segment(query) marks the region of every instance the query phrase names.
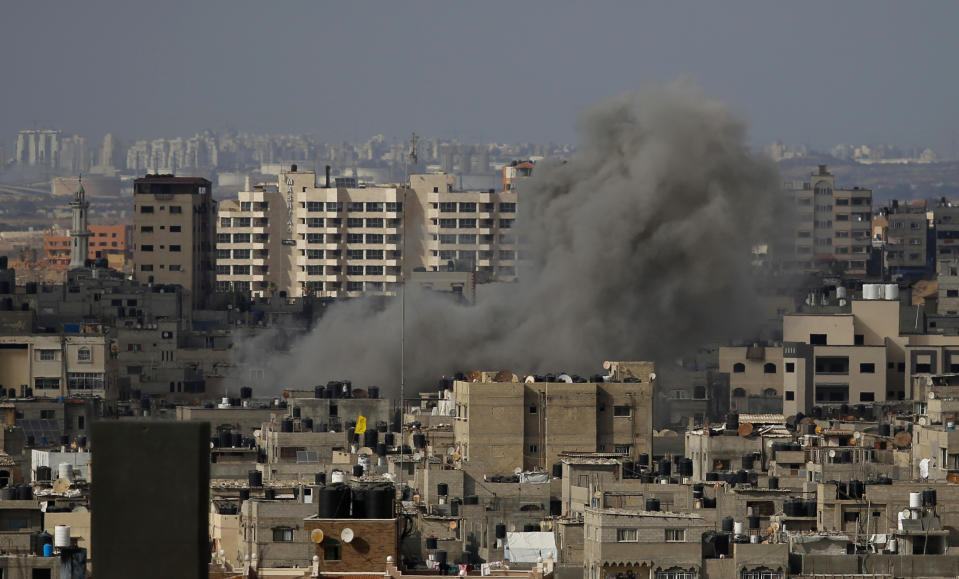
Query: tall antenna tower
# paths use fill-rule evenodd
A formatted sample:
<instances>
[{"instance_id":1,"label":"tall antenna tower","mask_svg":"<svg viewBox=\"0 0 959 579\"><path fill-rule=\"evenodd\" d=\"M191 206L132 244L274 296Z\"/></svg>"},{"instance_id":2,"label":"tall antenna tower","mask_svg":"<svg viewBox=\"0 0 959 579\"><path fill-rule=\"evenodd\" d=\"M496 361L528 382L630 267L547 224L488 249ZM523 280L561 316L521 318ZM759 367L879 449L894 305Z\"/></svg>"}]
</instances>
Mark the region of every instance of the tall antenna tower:
<instances>
[{"instance_id":1,"label":"tall antenna tower","mask_svg":"<svg viewBox=\"0 0 959 579\"><path fill-rule=\"evenodd\" d=\"M417 165L418 161L418 142L420 138L414 131L411 135L409 142L410 143L409 158L412 168L412 170L416 170Z\"/></svg>"}]
</instances>

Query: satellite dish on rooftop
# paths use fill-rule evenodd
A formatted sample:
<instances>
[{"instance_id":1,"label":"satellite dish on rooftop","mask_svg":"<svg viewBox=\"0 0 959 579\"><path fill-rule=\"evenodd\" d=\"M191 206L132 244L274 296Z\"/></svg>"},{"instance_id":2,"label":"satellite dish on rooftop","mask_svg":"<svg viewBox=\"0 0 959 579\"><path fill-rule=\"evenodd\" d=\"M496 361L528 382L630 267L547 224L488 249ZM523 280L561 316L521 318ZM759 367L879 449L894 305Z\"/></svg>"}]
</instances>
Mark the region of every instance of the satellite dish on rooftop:
<instances>
[{"instance_id":1,"label":"satellite dish on rooftop","mask_svg":"<svg viewBox=\"0 0 959 579\"><path fill-rule=\"evenodd\" d=\"M519 475L522 471L522 468L520 467L516 467L513 472L514 472L515 475Z\"/></svg>"},{"instance_id":2,"label":"satellite dish on rooftop","mask_svg":"<svg viewBox=\"0 0 959 579\"><path fill-rule=\"evenodd\" d=\"M606 370L610 370L612 366L612 362L608 361L604 361L602 367Z\"/></svg>"},{"instance_id":3,"label":"satellite dish on rooftop","mask_svg":"<svg viewBox=\"0 0 959 579\"><path fill-rule=\"evenodd\" d=\"M341 533L340 538L345 543L349 543L353 540L354 536L354 531L350 528L344 528Z\"/></svg>"},{"instance_id":4,"label":"satellite dish on rooftop","mask_svg":"<svg viewBox=\"0 0 959 579\"><path fill-rule=\"evenodd\" d=\"M858 431L855 431L853 435L853 437L857 440L861 439L862 435L862 433Z\"/></svg>"},{"instance_id":5,"label":"satellite dish on rooftop","mask_svg":"<svg viewBox=\"0 0 959 579\"><path fill-rule=\"evenodd\" d=\"M836 451L834 449L830 449L828 452L828 456L833 459L836 455Z\"/></svg>"},{"instance_id":6,"label":"satellite dish on rooftop","mask_svg":"<svg viewBox=\"0 0 959 579\"><path fill-rule=\"evenodd\" d=\"M320 529L314 529L311 533L310 537L312 542L318 544L323 542L324 538L324 532Z\"/></svg>"},{"instance_id":7,"label":"satellite dish on rooftop","mask_svg":"<svg viewBox=\"0 0 959 579\"><path fill-rule=\"evenodd\" d=\"M655 381L657 376L656 377L656 373L651 373L650 372L649 377L650 382Z\"/></svg>"}]
</instances>

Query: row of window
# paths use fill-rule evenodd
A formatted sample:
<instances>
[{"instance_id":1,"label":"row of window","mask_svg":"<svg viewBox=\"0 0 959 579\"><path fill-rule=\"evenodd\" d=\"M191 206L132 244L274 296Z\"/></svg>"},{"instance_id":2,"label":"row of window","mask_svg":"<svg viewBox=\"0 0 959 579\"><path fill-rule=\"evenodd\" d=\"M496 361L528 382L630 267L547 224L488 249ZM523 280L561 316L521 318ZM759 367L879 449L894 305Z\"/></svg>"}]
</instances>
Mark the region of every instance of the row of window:
<instances>
[{"instance_id":1,"label":"row of window","mask_svg":"<svg viewBox=\"0 0 959 579\"><path fill-rule=\"evenodd\" d=\"M494 219L485 219L479 220L472 218L459 219L443 218L444 219L432 220L433 224L438 226L443 229L467 228L470 229L477 228L477 223L479 223L479 227L485 228L489 228L493 227ZM499 219L499 227L502 229L508 229L513 227L516 219Z\"/></svg>"},{"instance_id":2,"label":"row of window","mask_svg":"<svg viewBox=\"0 0 959 579\"><path fill-rule=\"evenodd\" d=\"M144 244L140 246L140 251L145 252L153 252L155 247L151 244ZM171 245L168 247L168 251L173 252L181 252L181 245ZM160 250L164 248L163 246L160 246Z\"/></svg>"},{"instance_id":3,"label":"row of window","mask_svg":"<svg viewBox=\"0 0 959 579\"><path fill-rule=\"evenodd\" d=\"M383 212L396 213L404 211L402 202L350 202L345 205L348 212ZM344 206L344 202L328 202L314 201L312 202L301 202L301 208L305 208L309 212L343 212Z\"/></svg>"},{"instance_id":4,"label":"row of window","mask_svg":"<svg viewBox=\"0 0 959 579\"><path fill-rule=\"evenodd\" d=\"M216 237L216 243L250 243L251 241L257 243L269 243L269 234L258 234L251 236L251 233L238 233L234 234L220 233Z\"/></svg>"},{"instance_id":5,"label":"row of window","mask_svg":"<svg viewBox=\"0 0 959 579\"><path fill-rule=\"evenodd\" d=\"M494 209L494 203L456 202L432 203L433 208L438 208L440 212L447 213L452 213L456 212L465 213L475 213L479 207L480 212L492 212ZM499 203L499 211L502 213L516 213L516 203L510 202Z\"/></svg>"},{"instance_id":6,"label":"row of window","mask_svg":"<svg viewBox=\"0 0 959 579\"><path fill-rule=\"evenodd\" d=\"M433 250L432 255L444 260L460 259L471 260L481 259L486 260L493 259L494 252L490 250L477 251L473 250ZM498 254L499 260L510 261L516 259L516 252L512 250L499 250Z\"/></svg>"},{"instance_id":7,"label":"row of window","mask_svg":"<svg viewBox=\"0 0 959 579\"><path fill-rule=\"evenodd\" d=\"M141 233L154 233L154 227L145 225L140 227ZM173 233L182 231L181 226L177 225L170 225L169 228L169 232L173 232ZM165 229L165 226L160 226L160 230Z\"/></svg>"},{"instance_id":8,"label":"row of window","mask_svg":"<svg viewBox=\"0 0 959 579\"><path fill-rule=\"evenodd\" d=\"M170 271L183 271L181 264L171 264L167 266L161 264L158 266L160 270L167 269ZM147 272L154 272L154 264L141 264L140 271Z\"/></svg>"},{"instance_id":9,"label":"row of window","mask_svg":"<svg viewBox=\"0 0 959 579\"><path fill-rule=\"evenodd\" d=\"M634 528L626 528L622 529L617 529L617 542L639 542L639 536L638 529ZM685 529L665 529L665 542L685 542Z\"/></svg>"},{"instance_id":10,"label":"row of window","mask_svg":"<svg viewBox=\"0 0 959 579\"><path fill-rule=\"evenodd\" d=\"M476 244L478 239L481 243L490 244L494 242L494 235L490 234L485 234L477 236L476 234L440 234L432 236L441 244L447 245L452 244L468 244L466 245ZM515 236L506 234L499 234L499 242L505 244L515 243Z\"/></svg>"},{"instance_id":11,"label":"row of window","mask_svg":"<svg viewBox=\"0 0 959 579\"><path fill-rule=\"evenodd\" d=\"M261 250L256 250L256 253L252 253L251 249L217 249L217 259L249 259L252 254L255 259L265 259L269 257L269 250L265 249Z\"/></svg>"},{"instance_id":12,"label":"row of window","mask_svg":"<svg viewBox=\"0 0 959 579\"><path fill-rule=\"evenodd\" d=\"M848 364L846 367L831 365L822 358L817 358L816 373L842 374L848 374ZM860 363L860 373L875 373L875 363ZM777 373L777 365L773 363L764 363L763 368L764 374L773 374ZM733 366L733 373L744 373L746 368L744 363L735 363ZM795 373L795 363L791 362L784 363L786 373ZM890 361L890 368L893 366Z\"/></svg>"},{"instance_id":13,"label":"row of window","mask_svg":"<svg viewBox=\"0 0 959 579\"><path fill-rule=\"evenodd\" d=\"M149 214L154 213L154 206L144 205L140 207L140 212L144 214ZM180 206L171 205L169 208L169 214L182 214L182 207ZM162 211L168 208L166 207L167 206L160 206L159 210Z\"/></svg>"}]
</instances>

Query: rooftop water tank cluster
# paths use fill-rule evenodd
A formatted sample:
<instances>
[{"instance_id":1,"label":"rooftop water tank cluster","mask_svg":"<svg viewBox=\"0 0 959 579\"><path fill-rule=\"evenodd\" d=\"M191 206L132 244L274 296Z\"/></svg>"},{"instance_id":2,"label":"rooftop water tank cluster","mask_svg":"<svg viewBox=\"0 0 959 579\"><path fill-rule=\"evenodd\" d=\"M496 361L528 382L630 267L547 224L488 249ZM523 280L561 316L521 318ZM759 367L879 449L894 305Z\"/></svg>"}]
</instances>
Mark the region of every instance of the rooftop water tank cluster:
<instances>
[{"instance_id":1,"label":"rooftop water tank cluster","mask_svg":"<svg viewBox=\"0 0 959 579\"><path fill-rule=\"evenodd\" d=\"M330 519L392 519L394 515L394 506L396 493L393 485L388 483L376 483L352 486L342 483L334 483L320 488L318 492L318 517Z\"/></svg>"}]
</instances>

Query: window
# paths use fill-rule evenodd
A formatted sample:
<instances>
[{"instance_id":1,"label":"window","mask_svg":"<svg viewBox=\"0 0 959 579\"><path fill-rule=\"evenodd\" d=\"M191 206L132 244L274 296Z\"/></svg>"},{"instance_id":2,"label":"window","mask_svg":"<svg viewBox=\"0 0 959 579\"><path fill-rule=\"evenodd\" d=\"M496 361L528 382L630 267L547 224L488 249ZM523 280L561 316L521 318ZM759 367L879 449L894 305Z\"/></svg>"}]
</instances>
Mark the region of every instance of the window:
<instances>
[{"instance_id":1,"label":"window","mask_svg":"<svg viewBox=\"0 0 959 579\"><path fill-rule=\"evenodd\" d=\"M528 451L531 453L537 453L538 451L538 447L536 444L532 444L528 446Z\"/></svg>"},{"instance_id":2,"label":"window","mask_svg":"<svg viewBox=\"0 0 959 579\"><path fill-rule=\"evenodd\" d=\"M785 391L785 400L790 401L796 400L795 399L795 392L793 391Z\"/></svg>"},{"instance_id":3,"label":"window","mask_svg":"<svg viewBox=\"0 0 959 579\"><path fill-rule=\"evenodd\" d=\"M537 414L537 407L534 405L530 405L529 408L529 414Z\"/></svg>"},{"instance_id":4,"label":"window","mask_svg":"<svg viewBox=\"0 0 959 579\"><path fill-rule=\"evenodd\" d=\"M314 244L320 244L324 243L325 236L321 233L306 233L306 239L307 243Z\"/></svg>"},{"instance_id":5,"label":"window","mask_svg":"<svg viewBox=\"0 0 959 579\"><path fill-rule=\"evenodd\" d=\"M72 372L68 374L68 388L71 390L88 390L103 389L104 385L104 377L103 373L76 372Z\"/></svg>"},{"instance_id":6,"label":"window","mask_svg":"<svg viewBox=\"0 0 959 579\"><path fill-rule=\"evenodd\" d=\"M733 372L736 373L744 373L745 371L745 365L742 363L735 363L733 366Z\"/></svg>"},{"instance_id":7,"label":"window","mask_svg":"<svg viewBox=\"0 0 959 579\"><path fill-rule=\"evenodd\" d=\"M439 208L440 212L447 213L452 213L457 211L457 204L454 202L443 202L439 204Z\"/></svg>"},{"instance_id":8,"label":"window","mask_svg":"<svg viewBox=\"0 0 959 579\"><path fill-rule=\"evenodd\" d=\"M516 209L516 203L499 203L499 211L502 213L515 213Z\"/></svg>"},{"instance_id":9,"label":"window","mask_svg":"<svg viewBox=\"0 0 959 579\"><path fill-rule=\"evenodd\" d=\"M381 218L367 218L366 221L366 228L382 228L385 221Z\"/></svg>"},{"instance_id":10,"label":"window","mask_svg":"<svg viewBox=\"0 0 959 579\"><path fill-rule=\"evenodd\" d=\"M172 232L181 232L181 226L177 225L173 225L169 227L169 231Z\"/></svg>"},{"instance_id":11,"label":"window","mask_svg":"<svg viewBox=\"0 0 959 579\"><path fill-rule=\"evenodd\" d=\"M776 364L772 363L768 363L764 364L764 373L769 374L775 374L777 371Z\"/></svg>"},{"instance_id":12,"label":"window","mask_svg":"<svg viewBox=\"0 0 959 579\"><path fill-rule=\"evenodd\" d=\"M386 212L402 212L402 202L386 202Z\"/></svg>"},{"instance_id":13,"label":"window","mask_svg":"<svg viewBox=\"0 0 959 579\"><path fill-rule=\"evenodd\" d=\"M870 392L861 392L860 395L860 401L863 402L874 402L875 398L874 393Z\"/></svg>"},{"instance_id":14,"label":"window","mask_svg":"<svg viewBox=\"0 0 959 579\"><path fill-rule=\"evenodd\" d=\"M363 243L363 234L357 233L348 233L347 236L347 243Z\"/></svg>"},{"instance_id":15,"label":"window","mask_svg":"<svg viewBox=\"0 0 959 579\"><path fill-rule=\"evenodd\" d=\"M147 245L141 245L141 251L146 252L152 252L153 250L153 246L154 245L151 244Z\"/></svg>"},{"instance_id":16,"label":"window","mask_svg":"<svg viewBox=\"0 0 959 579\"><path fill-rule=\"evenodd\" d=\"M141 206L140 211L141 209L141 213L154 213L154 207L152 206Z\"/></svg>"},{"instance_id":17,"label":"window","mask_svg":"<svg viewBox=\"0 0 959 579\"><path fill-rule=\"evenodd\" d=\"M827 334L810 334L810 339L809 343L812 345L827 345Z\"/></svg>"},{"instance_id":18,"label":"window","mask_svg":"<svg viewBox=\"0 0 959 579\"><path fill-rule=\"evenodd\" d=\"M277 527L273 529L273 542L293 542L293 529L288 527Z\"/></svg>"},{"instance_id":19,"label":"window","mask_svg":"<svg viewBox=\"0 0 959 579\"><path fill-rule=\"evenodd\" d=\"M746 391L742 388L735 388L732 393L733 397L741 398L746 396Z\"/></svg>"},{"instance_id":20,"label":"window","mask_svg":"<svg viewBox=\"0 0 959 579\"><path fill-rule=\"evenodd\" d=\"M475 202L460 202L459 205L459 212L464 213L475 213L477 206Z\"/></svg>"},{"instance_id":21,"label":"window","mask_svg":"<svg viewBox=\"0 0 959 579\"><path fill-rule=\"evenodd\" d=\"M306 223L307 227L316 228L325 227L325 222L324 218L307 218Z\"/></svg>"},{"instance_id":22,"label":"window","mask_svg":"<svg viewBox=\"0 0 959 579\"><path fill-rule=\"evenodd\" d=\"M632 528L634 529L617 529L617 542L638 542L638 529Z\"/></svg>"},{"instance_id":23,"label":"window","mask_svg":"<svg viewBox=\"0 0 959 579\"><path fill-rule=\"evenodd\" d=\"M785 365L785 372L788 373L794 373L795 371L795 363L793 362L786 362Z\"/></svg>"},{"instance_id":24,"label":"window","mask_svg":"<svg viewBox=\"0 0 959 579\"><path fill-rule=\"evenodd\" d=\"M632 410L630 406L622 405L615 405L613 409L613 413L614 417L631 417L631 411Z\"/></svg>"},{"instance_id":25,"label":"window","mask_svg":"<svg viewBox=\"0 0 959 579\"><path fill-rule=\"evenodd\" d=\"M854 337L854 345L864 345L864 335L860 334L855 334Z\"/></svg>"},{"instance_id":26,"label":"window","mask_svg":"<svg viewBox=\"0 0 959 579\"><path fill-rule=\"evenodd\" d=\"M875 363L860 363L860 373L871 373L869 374L875 373Z\"/></svg>"},{"instance_id":27,"label":"window","mask_svg":"<svg viewBox=\"0 0 959 579\"><path fill-rule=\"evenodd\" d=\"M233 243L249 243L251 238L250 233L238 233L233 235Z\"/></svg>"},{"instance_id":28,"label":"window","mask_svg":"<svg viewBox=\"0 0 959 579\"><path fill-rule=\"evenodd\" d=\"M326 202L326 212L343 212L343 202Z\"/></svg>"},{"instance_id":29,"label":"window","mask_svg":"<svg viewBox=\"0 0 959 579\"><path fill-rule=\"evenodd\" d=\"M170 206L168 211L172 214L181 214L182 212L182 207L180 206Z\"/></svg>"},{"instance_id":30,"label":"window","mask_svg":"<svg viewBox=\"0 0 959 579\"><path fill-rule=\"evenodd\" d=\"M141 226L141 232L144 233L151 233L154 231L153 226Z\"/></svg>"},{"instance_id":31,"label":"window","mask_svg":"<svg viewBox=\"0 0 959 579\"><path fill-rule=\"evenodd\" d=\"M220 219L220 226L223 227L230 227L231 225L231 218L227 217L225 217Z\"/></svg>"},{"instance_id":32,"label":"window","mask_svg":"<svg viewBox=\"0 0 959 579\"><path fill-rule=\"evenodd\" d=\"M57 354L58 350L46 349L48 350L39 350L39 360L44 361L53 361L57 359Z\"/></svg>"},{"instance_id":33,"label":"window","mask_svg":"<svg viewBox=\"0 0 959 579\"><path fill-rule=\"evenodd\" d=\"M83 347L78 350L77 355L77 360L80 362L92 362L92 353L90 348Z\"/></svg>"},{"instance_id":34,"label":"window","mask_svg":"<svg viewBox=\"0 0 959 579\"><path fill-rule=\"evenodd\" d=\"M499 222L499 227L503 229L513 228L512 227L515 221L514 219L500 219Z\"/></svg>"},{"instance_id":35,"label":"window","mask_svg":"<svg viewBox=\"0 0 959 579\"><path fill-rule=\"evenodd\" d=\"M350 217L352 218L347 218L347 226L351 228L358 228L363 227L363 218L356 218Z\"/></svg>"},{"instance_id":36,"label":"window","mask_svg":"<svg viewBox=\"0 0 959 579\"><path fill-rule=\"evenodd\" d=\"M763 391L763 396L769 398L777 397L777 391L773 388L768 388Z\"/></svg>"},{"instance_id":37,"label":"window","mask_svg":"<svg viewBox=\"0 0 959 579\"><path fill-rule=\"evenodd\" d=\"M383 250L375 250L371 249L366 251L366 259L380 260L384 259L384 254Z\"/></svg>"},{"instance_id":38,"label":"window","mask_svg":"<svg viewBox=\"0 0 959 579\"><path fill-rule=\"evenodd\" d=\"M337 561L341 560L341 547L340 542L327 536L322 543L323 551L323 557L324 561Z\"/></svg>"},{"instance_id":39,"label":"window","mask_svg":"<svg viewBox=\"0 0 959 579\"><path fill-rule=\"evenodd\" d=\"M34 388L38 390L43 390L47 389L52 390L59 390L60 386L59 378L34 378Z\"/></svg>"},{"instance_id":40,"label":"window","mask_svg":"<svg viewBox=\"0 0 959 579\"><path fill-rule=\"evenodd\" d=\"M181 246L179 245L170 245L169 250L169 251L174 252L180 252L181 250Z\"/></svg>"},{"instance_id":41,"label":"window","mask_svg":"<svg viewBox=\"0 0 959 579\"><path fill-rule=\"evenodd\" d=\"M946 290L946 293L947 297L959 297L959 289L948 289L950 290Z\"/></svg>"},{"instance_id":42,"label":"window","mask_svg":"<svg viewBox=\"0 0 959 579\"><path fill-rule=\"evenodd\" d=\"M665 542L684 542L685 538L685 529L665 529Z\"/></svg>"},{"instance_id":43,"label":"window","mask_svg":"<svg viewBox=\"0 0 959 579\"><path fill-rule=\"evenodd\" d=\"M364 202L350 202L347 206L347 211L352 212L364 212Z\"/></svg>"}]
</instances>

